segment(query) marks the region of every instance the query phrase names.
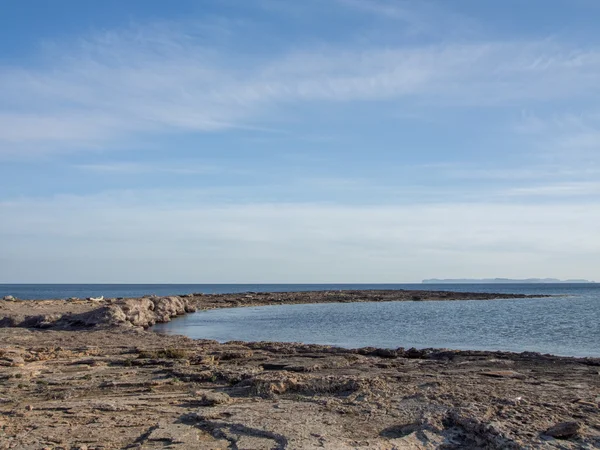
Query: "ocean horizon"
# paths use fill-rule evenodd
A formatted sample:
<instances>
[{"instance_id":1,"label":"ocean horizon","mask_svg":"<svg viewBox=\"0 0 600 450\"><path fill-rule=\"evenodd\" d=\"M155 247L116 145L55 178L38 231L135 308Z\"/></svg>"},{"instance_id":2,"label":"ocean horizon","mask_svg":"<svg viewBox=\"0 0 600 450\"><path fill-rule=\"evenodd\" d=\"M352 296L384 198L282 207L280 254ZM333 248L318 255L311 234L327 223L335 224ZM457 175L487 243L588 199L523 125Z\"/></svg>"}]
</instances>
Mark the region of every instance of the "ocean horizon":
<instances>
[{"instance_id":1,"label":"ocean horizon","mask_svg":"<svg viewBox=\"0 0 600 450\"><path fill-rule=\"evenodd\" d=\"M179 283L165 284L155 283L62 283L0 284L0 298L8 295L27 300L80 298L104 296L105 298L179 295L196 293L211 294L219 294L253 292L290 292L336 290L374 290L379 289L390 290L446 290L460 292L482 292L544 294L550 288L563 292L570 289L583 289L600 285L596 283L568 283L564 282L554 283L494 283L482 282L480 283L315 283L219 283L211 284L207 283L189 284Z\"/></svg>"}]
</instances>

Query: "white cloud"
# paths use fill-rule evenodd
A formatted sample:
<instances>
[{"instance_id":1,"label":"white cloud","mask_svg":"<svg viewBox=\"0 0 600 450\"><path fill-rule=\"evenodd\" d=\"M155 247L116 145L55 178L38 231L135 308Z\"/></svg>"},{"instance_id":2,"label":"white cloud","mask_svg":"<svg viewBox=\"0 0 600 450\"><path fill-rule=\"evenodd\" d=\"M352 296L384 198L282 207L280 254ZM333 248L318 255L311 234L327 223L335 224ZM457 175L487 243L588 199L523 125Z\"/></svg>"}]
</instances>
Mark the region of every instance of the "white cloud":
<instances>
[{"instance_id":1,"label":"white cloud","mask_svg":"<svg viewBox=\"0 0 600 450\"><path fill-rule=\"evenodd\" d=\"M234 48L220 49L218 45L189 29L174 25L158 27L153 25L95 35L74 45L50 45L45 63L34 67L0 68L0 128L0 154L36 146L41 152L67 148L83 148L141 134L175 131L205 132L277 122L290 104L310 105L314 102L396 101L409 112L415 102L430 106L485 106L515 104L579 97L598 97L597 79L600 75L600 49L579 51L552 41L478 42L467 44L440 43L436 45L339 47L310 45L304 51L290 50L287 54L251 56Z\"/></svg>"},{"instance_id":2,"label":"white cloud","mask_svg":"<svg viewBox=\"0 0 600 450\"><path fill-rule=\"evenodd\" d=\"M339 4L363 14L370 14L377 17L398 22L405 26L405 30L400 30L398 26L394 27L394 32L397 36L400 31L404 31L407 35L430 36L441 36L445 38L457 35L463 36L470 35L481 31L481 26L474 19L446 8L445 3L425 1L413 2L405 0L336 0Z\"/></svg>"},{"instance_id":3,"label":"white cloud","mask_svg":"<svg viewBox=\"0 0 600 450\"><path fill-rule=\"evenodd\" d=\"M518 196L537 197L541 196L548 197L555 199L562 197L570 197L593 196L597 198L600 194L600 182L584 181L577 182L562 182L514 188L509 190L504 194L511 196L517 195Z\"/></svg>"},{"instance_id":4,"label":"white cloud","mask_svg":"<svg viewBox=\"0 0 600 450\"><path fill-rule=\"evenodd\" d=\"M156 163L140 162L124 162L99 163L79 164L73 166L74 168L89 172L93 172L98 174L113 175L159 174L186 175L207 175L222 174L226 173L239 175L251 173L247 169L230 167L226 167L216 164L203 163L195 161L181 161L177 163L165 162Z\"/></svg>"},{"instance_id":5,"label":"white cloud","mask_svg":"<svg viewBox=\"0 0 600 450\"><path fill-rule=\"evenodd\" d=\"M600 239L597 231L600 215L599 203L571 204L533 204L473 203L352 206L317 204L270 204L218 205L190 200L188 194L181 192L177 197L186 200L173 203L146 193L133 197L116 193L108 197L57 197L52 200L26 200L0 203L0 215L20 220L5 220L0 223L0 241L6 261L0 263L4 281L119 281L166 282L373 281L415 281L432 276L545 276L594 278L600 252ZM42 260L47 267L42 271L31 270L31 263L39 265Z\"/></svg>"}]
</instances>

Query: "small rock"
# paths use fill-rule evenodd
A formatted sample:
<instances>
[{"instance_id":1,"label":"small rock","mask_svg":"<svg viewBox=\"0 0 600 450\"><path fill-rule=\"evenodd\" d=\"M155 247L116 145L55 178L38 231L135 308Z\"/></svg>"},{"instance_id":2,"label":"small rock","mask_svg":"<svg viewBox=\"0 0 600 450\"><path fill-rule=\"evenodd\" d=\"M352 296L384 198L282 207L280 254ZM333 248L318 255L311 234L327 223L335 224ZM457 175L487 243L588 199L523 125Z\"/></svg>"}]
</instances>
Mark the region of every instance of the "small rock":
<instances>
[{"instance_id":1,"label":"small rock","mask_svg":"<svg viewBox=\"0 0 600 450\"><path fill-rule=\"evenodd\" d=\"M170 449L172 445L183 444L187 448L198 448L198 430L190 426L182 424L175 424L159 423L156 429L155 429L148 435L147 440L153 443L161 443L160 447L166 446Z\"/></svg>"},{"instance_id":2,"label":"small rock","mask_svg":"<svg viewBox=\"0 0 600 450\"><path fill-rule=\"evenodd\" d=\"M600 406L595 403L590 401L586 401L585 399L578 399L573 402L575 403L586 406L595 407L600 407Z\"/></svg>"},{"instance_id":3,"label":"small rock","mask_svg":"<svg viewBox=\"0 0 600 450\"><path fill-rule=\"evenodd\" d=\"M19 367L24 366L25 362L24 358L14 355L6 355L0 358L0 366L17 367Z\"/></svg>"},{"instance_id":4,"label":"small rock","mask_svg":"<svg viewBox=\"0 0 600 450\"><path fill-rule=\"evenodd\" d=\"M383 349L382 348L375 350L374 355L374 356L378 356L384 358L394 358L398 356L398 352L396 350L392 349Z\"/></svg>"},{"instance_id":5,"label":"small rock","mask_svg":"<svg viewBox=\"0 0 600 450\"><path fill-rule=\"evenodd\" d=\"M495 378L513 378L520 379L527 378L522 374L514 371L506 370L498 370L500 371L495 371L481 372L480 375Z\"/></svg>"},{"instance_id":6,"label":"small rock","mask_svg":"<svg viewBox=\"0 0 600 450\"><path fill-rule=\"evenodd\" d=\"M562 439L567 439L576 435L580 428L580 423L573 421L565 422L558 423L545 431L544 434L555 438Z\"/></svg>"},{"instance_id":7,"label":"small rock","mask_svg":"<svg viewBox=\"0 0 600 450\"><path fill-rule=\"evenodd\" d=\"M411 359L421 359L426 357L427 351L425 350L420 350L415 348L411 348L407 350L406 350L404 354L404 357Z\"/></svg>"},{"instance_id":8,"label":"small rock","mask_svg":"<svg viewBox=\"0 0 600 450\"><path fill-rule=\"evenodd\" d=\"M93 408L97 410L107 412L126 411L130 411L134 408L130 407L132 406L120 404L107 402L105 403L100 403L93 405Z\"/></svg>"},{"instance_id":9,"label":"small rock","mask_svg":"<svg viewBox=\"0 0 600 450\"><path fill-rule=\"evenodd\" d=\"M232 400L228 394L221 392L197 392L196 395L199 395L199 404L202 406L213 406L231 403Z\"/></svg>"}]
</instances>

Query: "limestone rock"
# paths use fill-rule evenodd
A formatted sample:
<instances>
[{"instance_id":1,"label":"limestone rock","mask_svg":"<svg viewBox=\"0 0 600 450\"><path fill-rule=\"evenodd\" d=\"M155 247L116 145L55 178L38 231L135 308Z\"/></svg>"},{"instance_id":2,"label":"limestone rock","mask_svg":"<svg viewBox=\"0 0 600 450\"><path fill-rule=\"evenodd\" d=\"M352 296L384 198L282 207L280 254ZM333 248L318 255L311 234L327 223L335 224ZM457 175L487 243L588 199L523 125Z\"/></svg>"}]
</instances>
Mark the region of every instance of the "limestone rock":
<instances>
[{"instance_id":1,"label":"limestone rock","mask_svg":"<svg viewBox=\"0 0 600 450\"><path fill-rule=\"evenodd\" d=\"M62 314L55 313L53 314L49 314L30 316L26 316L19 326L30 328L49 328L56 324L59 320L63 317Z\"/></svg>"},{"instance_id":2,"label":"limestone rock","mask_svg":"<svg viewBox=\"0 0 600 450\"><path fill-rule=\"evenodd\" d=\"M13 354L8 353L0 357L0 366L17 367L23 366L25 363L25 359L20 356Z\"/></svg>"},{"instance_id":3,"label":"limestone rock","mask_svg":"<svg viewBox=\"0 0 600 450\"><path fill-rule=\"evenodd\" d=\"M199 396L198 403L202 406L215 406L219 405L228 404L232 401L229 395L223 392L213 392L207 391L205 392L201 391L195 394Z\"/></svg>"},{"instance_id":4,"label":"limestone rock","mask_svg":"<svg viewBox=\"0 0 600 450\"><path fill-rule=\"evenodd\" d=\"M148 328L156 323L167 322L172 318L196 310L193 300L174 296L169 297L135 298L117 300L112 298L102 304L98 302L92 302L97 304L97 308L79 313L61 312L34 315L14 314L0 318L0 327L9 327L68 329L87 328L130 327ZM77 302L74 297L70 302Z\"/></svg>"},{"instance_id":5,"label":"limestone rock","mask_svg":"<svg viewBox=\"0 0 600 450\"><path fill-rule=\"evenodd\" d=\"M159 322L168 322L172 318L186 313L184 301L178 297L175 296L160 298L154 300L156 321Z\"/></svg>"},{"instance_id":6,"label":"limestone rock","mask_svg":"<svg viewBox=\"0 0 600 450\"><path fill-rule=\"evenodd\" d=\"M575 421L570 421L568 422L564 422L558 423L545 431L544 434L555 438L562 439L567 439L575 436L579 432L580 428L580 424Z\"/></svg>"},{"instance_id":7,"label":"limestone rock","mask_svg":"<svg viewBox=\"0 0 600 450\"><path fill-rule=\"evenodd\" d=\"M119 308L111 305L112 306L105 306L82 314L70 316L64 316L59 324L58 324L60 328L64 329L81 328L79 327L89 328L94 327L103 328L131 326L126 317L123 311Z\"/></svg>"},{"instance_id":8,"label":"limestone rock","mask_svg":"<svg viewBox=\"0 0 600 450\"><path fill-rule=\"evenodd\" d=\"M520 373L514 371L508 370L499 370L495 371L491 371L481 372L480 375L493 378L509 378L522 379L526 378L526 376Z\"/></svg>"},{"instance_id":9,"label":"limestone rock","mask_svg":"<svg viewBox=\"0 0 600 450\"><path fill-rule=\"evenodd\" d=\"M126 316L126 320L134 326L142 327L146 328L155 324L156 322L156 317L154 312L155 306L154 302L148 298L144 298L140 299L127 299L122 301L117 304L117 307L121 309Z\"/></svg>"}]
</instances>

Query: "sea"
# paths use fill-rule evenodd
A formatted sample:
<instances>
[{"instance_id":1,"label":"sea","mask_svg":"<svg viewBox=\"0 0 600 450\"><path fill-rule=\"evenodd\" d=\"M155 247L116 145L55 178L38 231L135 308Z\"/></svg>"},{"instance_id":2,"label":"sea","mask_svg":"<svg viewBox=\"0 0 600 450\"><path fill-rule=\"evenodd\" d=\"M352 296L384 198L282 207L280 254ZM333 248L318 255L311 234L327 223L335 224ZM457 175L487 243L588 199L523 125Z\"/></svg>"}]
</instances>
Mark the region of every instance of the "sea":
<instances>
[{"instance_id":1,"label":"sea","mask_svg":"<svg viewBox=\"0 0 600 450\"><path fill-rule=\"evenodd\" d=\"M519 352L537 352L557 355L583 357L600 357L600 283L489 284L28 284L0 284L0 297L11 295L23 299L37 299L82 297L136 297L154 294L159 296L198 293L288 292L292 291L378 289L446 290L460 292L509 293L554 296L522 299L454 301L386 302L291 305L280 305L199 311L153 327L159 333L180 334L199 339L212 339L223 342L232 340L298 342L331 345L352 348L369 346L384 348L445 348L461 350L493 350Z\"/></svg>"}]
</instances>

